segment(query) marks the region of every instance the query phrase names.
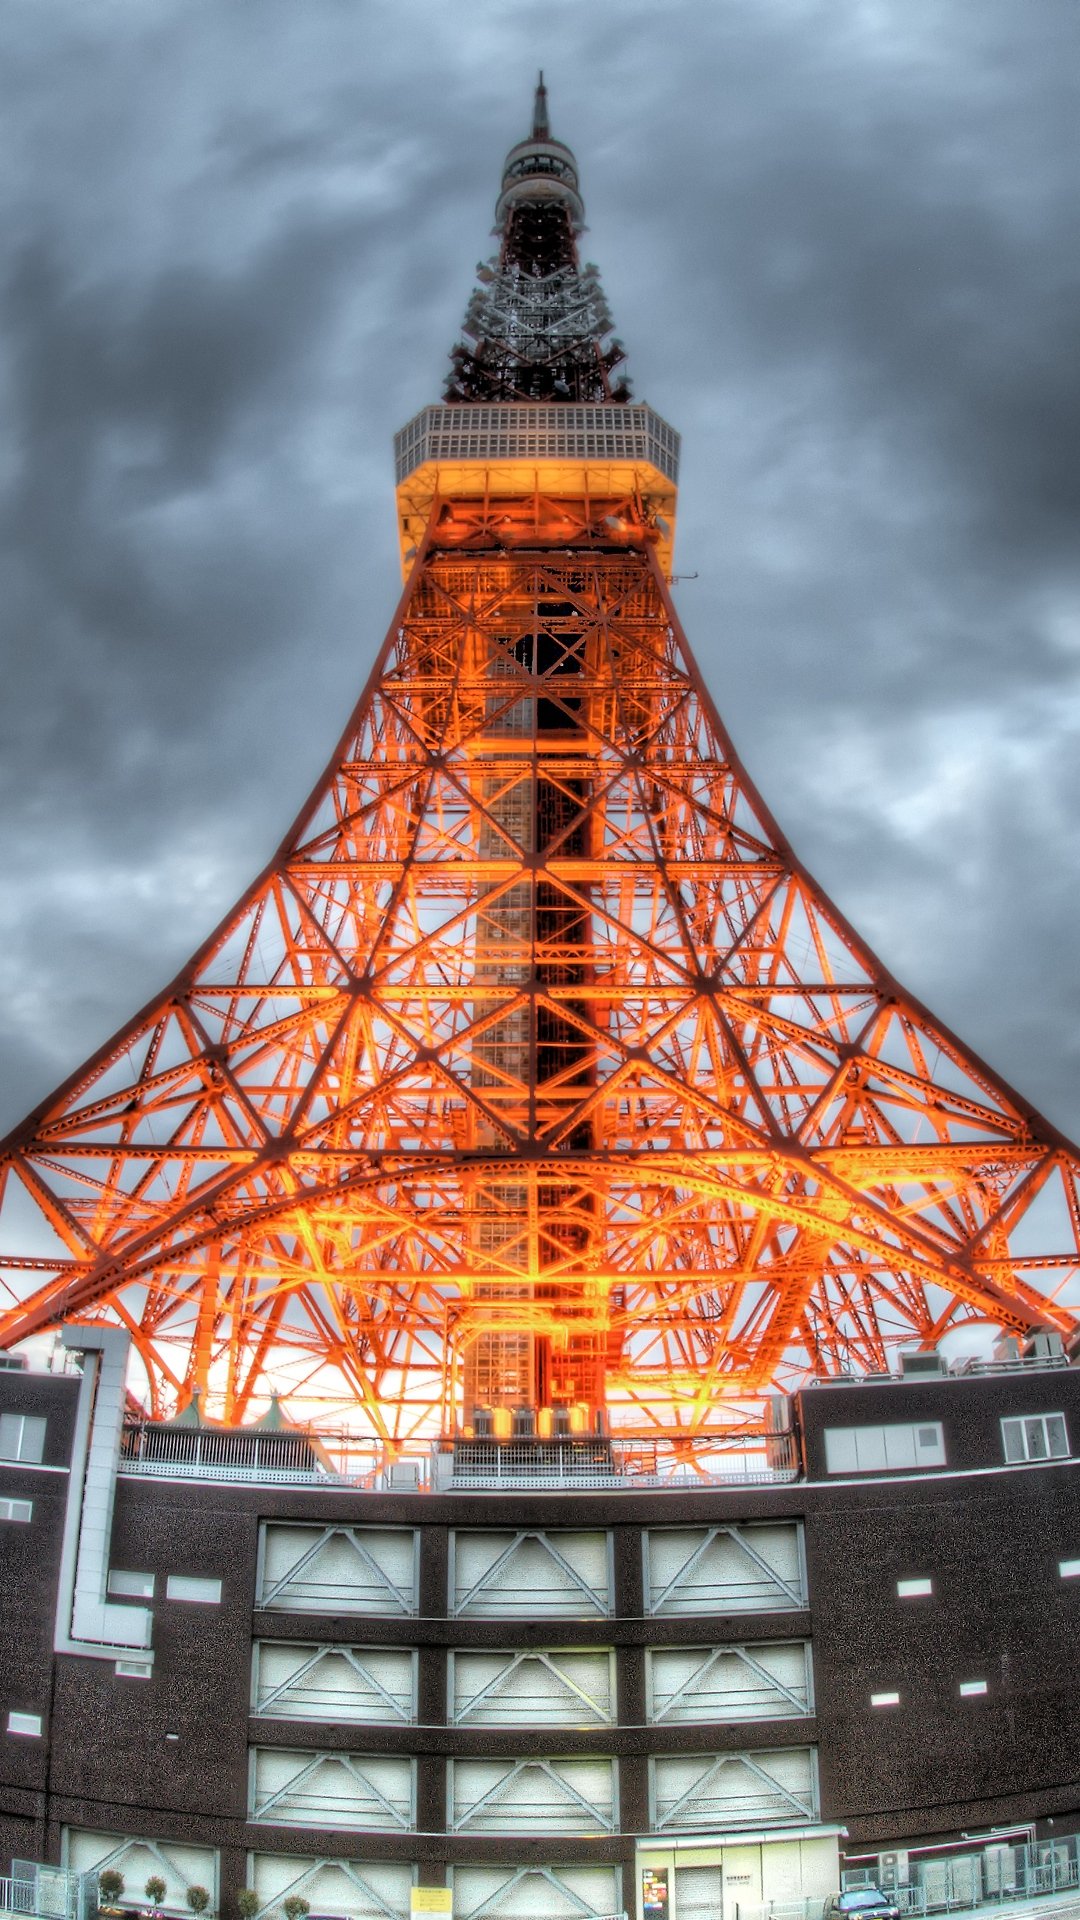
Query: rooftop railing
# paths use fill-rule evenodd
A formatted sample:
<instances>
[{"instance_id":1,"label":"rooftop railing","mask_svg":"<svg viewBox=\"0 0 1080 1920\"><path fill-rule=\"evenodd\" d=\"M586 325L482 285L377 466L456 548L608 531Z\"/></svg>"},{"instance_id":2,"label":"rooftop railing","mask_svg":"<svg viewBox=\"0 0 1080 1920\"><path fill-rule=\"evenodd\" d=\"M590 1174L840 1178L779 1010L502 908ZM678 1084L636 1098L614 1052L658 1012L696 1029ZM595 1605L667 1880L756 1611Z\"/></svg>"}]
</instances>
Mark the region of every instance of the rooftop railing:
<instances>
[{"instance_id":1,"label":"rooftop railing","mask_svg":"<svg viewBox=\"0 0 1080 1920\"><path fill-rule=\"evenodd\" d=\"M482 1491L686 1491L694 1488L781 1485L799 1478L797 1445L792 1431L773 1433L759 1449L745 1439L700 1438L692 1442L659 1439L646 1443L592 1436L550 1440L446 1440L389 1459L375 1441L339 1435L186 1427L133 1422L125 1429L119 1469L123 1475L231 1483L410 1493Z\"/></svg>"}]
</instances>

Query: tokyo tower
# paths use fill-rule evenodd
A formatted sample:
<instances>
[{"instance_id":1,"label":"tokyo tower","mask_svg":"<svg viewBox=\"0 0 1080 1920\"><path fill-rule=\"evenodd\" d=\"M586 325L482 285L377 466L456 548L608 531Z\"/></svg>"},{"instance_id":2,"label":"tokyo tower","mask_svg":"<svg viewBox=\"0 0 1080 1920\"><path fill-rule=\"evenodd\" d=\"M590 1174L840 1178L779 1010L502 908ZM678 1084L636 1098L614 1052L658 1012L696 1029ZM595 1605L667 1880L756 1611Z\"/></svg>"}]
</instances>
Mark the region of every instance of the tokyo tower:
<instances>
[{"instance_id":1,"label":"tokyo tower","mask_svg":"<svg viewBox=\"0 0 1080 1920\"><path fill-rule=\"evenodd\" d=\"M605 1430L689 1456L712 1436L763 1428L765 1395L813 1375L885 1371L898 1347L930 1348L966 1323L1072 1339L1080 1253L1080 1160L1075 1149L901 988L806 873L738 762L681 630L669 593L679 442L671 426L631 396L596 268L578 259L584 212L574 154L551 134L542 80L530 134L509 151L497 205L498 255L480 268L445 391L397 435L397 508L406 584L375 667L324 776L271 862L179 976L0 1146L0 1346L75 1319L127 1327L146 1377L131 1382L159 1415L191 1399L238 1423L278 1392L297 1419L320 1407L361 1425L389 1451L439 1433Z\"/></svg>"}]
</instances>

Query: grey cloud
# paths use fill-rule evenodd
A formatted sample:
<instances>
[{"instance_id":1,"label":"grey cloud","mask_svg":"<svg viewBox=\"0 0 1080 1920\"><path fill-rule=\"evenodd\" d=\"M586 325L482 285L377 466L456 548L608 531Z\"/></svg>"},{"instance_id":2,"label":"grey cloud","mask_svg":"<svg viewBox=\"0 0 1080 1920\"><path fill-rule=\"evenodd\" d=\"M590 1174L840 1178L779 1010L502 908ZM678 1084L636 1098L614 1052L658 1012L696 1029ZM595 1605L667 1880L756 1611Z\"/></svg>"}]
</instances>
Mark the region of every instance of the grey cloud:
<instances>
[{"instance_id":1,"label":"grey cloud","mask_svg":"<svg viewBox=\"0 0 1080 1920\"><path fill-rule=\"evenodd\" d=\"M638 391L685 432L678 569L700 575L677 590L692 642L747 761L800 852L892 967L1052 1116L1080 1132L1076 1008L1080 599L1075 550L1080 393L1076 354L1079 16L1061 0L1030 10L1006 0L729 0L626 0L616 16L566 0L452 9L417 0L408 33L389 1L222 8L213 0L149 0L138 12L54 5L7 18L0 78L0 279L7 288L0 375L14 437L0 453L5 712L0 721L1 1106L11 1122L168 978L270 852L318 771L365 674L398 595L389 449L393 428L440 389L446 360L489 229L502 153L523 128L535 66L546 66L556 128L577 150L597 258Z\"/></svg>"}]
</instances>

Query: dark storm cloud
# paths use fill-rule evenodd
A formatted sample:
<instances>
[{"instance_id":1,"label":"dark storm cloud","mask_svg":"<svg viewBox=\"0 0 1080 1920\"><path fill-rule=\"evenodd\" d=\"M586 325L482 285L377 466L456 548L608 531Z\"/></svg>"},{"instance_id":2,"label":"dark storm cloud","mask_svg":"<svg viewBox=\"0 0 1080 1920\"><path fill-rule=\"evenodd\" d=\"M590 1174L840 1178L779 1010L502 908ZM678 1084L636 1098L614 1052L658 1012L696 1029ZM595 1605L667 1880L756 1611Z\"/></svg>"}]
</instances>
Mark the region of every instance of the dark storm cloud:
<instances>
[{"instance_id":1,"label":"dark storm cloud","mask_svg":"<svg viewBox=\"0 0 1080 1920\"><path fill-rule=\"evenodd\" d=\"M0 30L0 351L4 705L0 721L0 1046L3 1120L12 1121L170 975L265 859L318 773L397 599L389 446L392 430L437 392L477 258L486 253L501 153L524 129L535 65L547 67L556 129L579 153L591 234L637 386L685 435L678 569L681 613L739 746L797 848L898 974L1055 1118L1080 1133L1077 972L1080 410L1077 121L1080 23L1072 6L907 0L625 0L617 13L564 0L455 7L336 0L68 5L10 7Z\"/></svg>"}]
</instances>

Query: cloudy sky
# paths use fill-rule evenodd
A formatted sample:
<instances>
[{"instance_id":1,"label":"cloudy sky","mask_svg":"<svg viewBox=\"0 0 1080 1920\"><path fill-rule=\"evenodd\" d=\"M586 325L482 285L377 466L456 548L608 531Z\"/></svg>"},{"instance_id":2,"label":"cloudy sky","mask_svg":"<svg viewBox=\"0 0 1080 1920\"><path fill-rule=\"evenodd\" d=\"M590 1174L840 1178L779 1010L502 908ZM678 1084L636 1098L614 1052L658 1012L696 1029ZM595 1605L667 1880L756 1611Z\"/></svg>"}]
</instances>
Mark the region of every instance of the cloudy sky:
<instances>
[{"instance_id":1,"label":"cloudy sky","mask_svg":"<svg viewBox=\"0 0 1080 1920\"><path fill-rule=\"evenodd\" d=\"M809 866L901 978L1062 1127L1080 1136L1080 147L1080 12L1070 0L555 0L7 0L0 23L0 806L0 1130L13 1123L173 974L271 852L325 761L397 600L390 436L419 406L436 397L490 223L504 149L526 132L535 67L546 68L555 131L577 150L597 259L636 386L684 435L677 597L693 646L753 775Z\"/></svg>"}]
</instances>

